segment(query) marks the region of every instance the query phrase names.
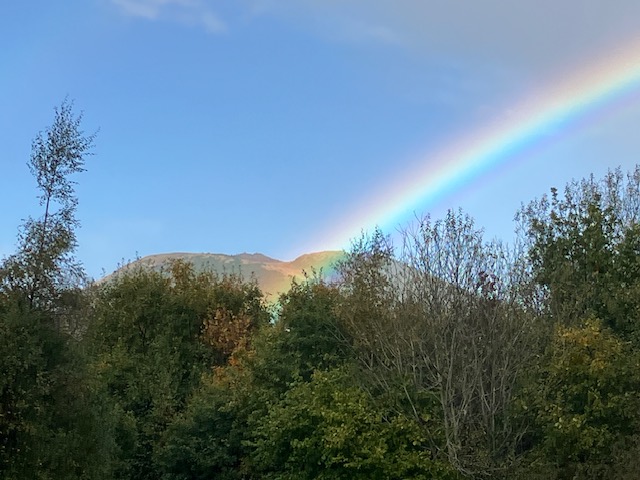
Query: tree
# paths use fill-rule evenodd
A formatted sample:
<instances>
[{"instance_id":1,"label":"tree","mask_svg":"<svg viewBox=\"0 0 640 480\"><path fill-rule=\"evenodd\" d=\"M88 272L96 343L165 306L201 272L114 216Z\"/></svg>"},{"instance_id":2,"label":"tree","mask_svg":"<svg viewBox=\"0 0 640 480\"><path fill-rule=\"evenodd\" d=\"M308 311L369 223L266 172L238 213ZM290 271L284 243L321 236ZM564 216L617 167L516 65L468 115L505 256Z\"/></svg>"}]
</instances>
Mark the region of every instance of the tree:
<instances>
[{"instance_id":1,"label":"tree","mask_svg":"<svg viewBox=\"0 0 640 480\"><path fill-rule=\"evenodd\" d=\"M543 361L534 371L535 378L520 394L518 404L522 413L532 418L529 442L535 445L525 466L526 478L532 478L533 472L540 471L540 478L618 478L615 452L633 448L638 427L637 413L640 406L640 376L638 372L640 356L598 320L589 317L578 326L557 326Z\"/></svg>"},{"instance_id":2,"label":"tree","mask_svg":"<svg viewBox=\"0 0 640 480\"><path fill-rule=\"evenodd\" d=\"M20 233L18 251L0 263L0 372L0 468L3 478L21 479L80 478L104 478L110 475L111 429L100 398L95 395L77 339L70 335L71 317L83 314L83 296L77 288L83 271L73 257L77 221L74 214L77 203L70 176L83 170L84 159L92 145L93 136L85 137L80 130L81 116L73 116L71 103L65 101L55 112L54 124L34 139L29 166L37 182L44 213L40 219L27 219Z\"/></svg>"},{"instance_id":3,"label":"tree","mask_svg":"<svg viewBox=\"0 0 640 480\"><path fill-rule=\"evenodd\" d=\"M601 179L589 178L569 183L562 192L553 187L550 194L523 206L517 216L528 240L528 256L534 278L543 294L543 311L553 328L546 354L523 387L522 406L534 427L524 443L531 449L525 477L530 479L534 468L540 471L539 478L634 478L624 466L637 465L639 425L636 418L638 409L638 357L640 348L640 165L626 175L619 169L610 171Z\"/></svg>"},{"instance_id":4,"label":"tree","mask_svg":"<svg viewBox=\"0 0 640 480\"><path fill-rule=\"evenodd\" d=\"M527 271L519 256L497 243L486 243L470 218L450 211L444 220L433 223L427 218L419 220L415 228L402 232L403 244L399 255L379 231L357 244L341 267L345 300L341 306L339 316L351 337L365 377L374 395L395 396L396 407L424 425L433 446L461 472L467 474L493 474L509 465L525 426L511 422L509 414L520 377L530 363L537 349L536 320L535 311L529 303ZM437 431L428 431L426 419L439 414L444 441Z\"/></svg>"},{"instance_id":5,"label":"tree","mask_svg":"<svg viewBox=\"0 0 640 480\"><path fill-rule=\"evenodd\" d=\"M201 478L264 478L264 456L269 454L269 444L257 433L271 427L264 424L272 406L279 405L292 388L311 382L315 375L330 369L343 367L352 362L351 348L341 332L335 312L340 296L339 290L334 286L326 284L317 276L313 276L300 283L293 281L290 291L281 295L275 320L262 326L250 339L250 344L244 345L232 354L229 365L216 368L212 374L203 376L203 383L189 400L185 410L168 428L158 457L166 479ZM204 338L209 344L225 346L225 342L211 342L211 338L221 338L219 333L234 333L237 324L231 315L226 323L230 328L223 328L225 315L217 315L216 323L206 322ZM268 468L285 474L285 467L283 463ZM360 418L352 421L361 429L368 428ZM285 434L278 442L287 442ZM258 445L261 453L255 453Z\"/></svg>"},{"instance_id":6,"label":"tree","mask_svg":"<svg viewBox=\"0 0 640 480\"><path fill-rule=\"evenodd\" d=\"M156 452L156 460L162 473L162 480L216 479L231 480L247 478L243 473L243 462L247 450L244 443L249 433L234 399L238 394L229 385L212 375L204 377L202 383L189 400L184 410L168 427Z\"/></svg>"},{"instance_id":7,"label":"tree","mask_svg":"<svg viewBox=\"0 0 640 480\"><path fill-rule=\"evenodd\" d=\"M184 431L191 433L189 421L178 423L167 438L165 431L186 409L191 398L201 387L201 379L217 367L225 365L236 351L250 346L249 336L269 319L262 301L262 295L255 283L244 282L236 276L221 276L208 272L196 274L191 264L176 262L165 272L137 269L124 270L97 288L94 304L94 317L87 333L92 359L92 366L98 385L110 397L117 422L117 442L120 449L116 473L117 478L153 479L160 478L163 468L174 473L182 451L178 445L189 444L193 439L178 438ZM175 446L167 449L161 444L166 441ZM196 416L201 415L196 405L192 410Z\"/></svg>"},{"instance_id":8,"label":"tree","mask_svg":"<svg viewBox=\"0 0 640 480\"><path fill-rule=\"evenodd\" d=\"M460 477L446 461L434 459L428 447L428 440L415 419L378 407L368 394L354 383L352 374L343 368L326 371L316 371L310 381L294 383L278 402L268 406L268 412L255 427L254 449L252 455L257 477L277 480L304 479L406 479L422 480L431 479L453 480Z\"/></svg>"},{"instance_id":9,"label":"tree","mask_svg":"<svg viewBox=\"0 0 640 480\"><path fill-rule=\"evenodd\" d=\"M70 289L78 286L84 275L81 267L72 254L76 246L75 229L80 225L75 216L77 201L74 192L74 181L69 177L84 170L85 157L91 155L95 134L86 136L81 129L82 114L74 115L72 102L65 100L55 111L54 123L44 132L40 132L33 141L29 167L36 180L40 192L39 201L44 210L40 219L28 218L23 226L19 235L18 251L3 262L0 271L0 287L5 293L12 292L24 298L29 308L53 310L63 308L58 300Z\"/></svg>"},{"instance_id":10,"label":"tree","mask_svg":"<svg viewBox=\"0 0 640 480\"><path fill-rule=\"evenodd\" d=\"M569 325L579 325L584 318L593 316L601 320L616 332L640 344L640 303L637 294L640 290L640 189L640 166L625 176L620 170L611 171L600 181L592 176L586 179L569 183L562 194L553 187L550 195L534 201L520 210L517 217L523 226L529 243L529 258L537 281L546 293L546 311L554 321Z\"/></svg>"}]
</instances>

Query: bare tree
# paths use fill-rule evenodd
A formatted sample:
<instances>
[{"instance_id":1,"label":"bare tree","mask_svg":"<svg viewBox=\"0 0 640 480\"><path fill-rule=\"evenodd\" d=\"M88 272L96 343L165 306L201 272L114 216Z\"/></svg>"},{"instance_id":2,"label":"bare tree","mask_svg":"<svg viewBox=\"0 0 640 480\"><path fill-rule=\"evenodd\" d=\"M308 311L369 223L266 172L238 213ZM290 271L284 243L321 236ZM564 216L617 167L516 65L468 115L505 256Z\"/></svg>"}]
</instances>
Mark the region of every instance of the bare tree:
<instances>
[{"instance_id":1,"label":"bare tree","mask_svg":"<svg viewBox=\"0 0 640 480\"><path fill-rule=\"evenodd\" d=\"M485 243L469 217L450 212L444 220L432 224L428 218L419 220L415 227L402 232L403 243L398 256L388 241L379 232L355 245L352 253L340 267L347 300L341 309L341 317L355 340L355 348L362 365L379 390L401 392L403 404L416 419L424 422L426 413L420 399L430 395L437 404L443 425L444 445L438 447L461 472L468 474L491 473L502 467L513 453L524 427L512 423L508 414L519 377L535 352L535 305L531 305L528 272L518 253L498 243Z\"/></svg>"}]
</instances>

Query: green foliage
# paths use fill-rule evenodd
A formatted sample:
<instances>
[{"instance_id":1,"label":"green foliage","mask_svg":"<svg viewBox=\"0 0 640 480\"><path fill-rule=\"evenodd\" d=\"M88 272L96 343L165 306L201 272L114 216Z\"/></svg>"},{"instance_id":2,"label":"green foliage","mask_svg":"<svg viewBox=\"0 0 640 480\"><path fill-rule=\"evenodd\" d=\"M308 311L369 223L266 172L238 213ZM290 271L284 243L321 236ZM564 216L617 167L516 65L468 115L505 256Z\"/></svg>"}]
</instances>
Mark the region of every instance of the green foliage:
<instances>
[{"instance_id":1,"label":"green foliage","mask_svg":"<svg viewBox=\"0 0 640 480\"><path fill-rule=\"evenodd\" d=\"M535 443L532 467L546 466L549 471L555 471L559 478L602 478L603 469L612 468L613 451L624 447L638 429L638 412L640 408L640 356L598 320L591 319L576 327L557 327L547 354L537 374L537 380L523 391L520 408L532 417L536 437L530 440Z\"/></svg>"},{"instance_id":2,"label":"green foliage","mask_svg":"<svg viewBox=\"0 0 640 480\"><path fill-rule=\"evenodd\" d=\"M74 117L71 103L65 101L55 112L54 124L34 139L29 166L38 184L43 215L38 219L28 218L20 233L17 252L2 261L0 265L0 417L0 468L3 478L18 479L97 479L109 477L113 447L110 424L101 398L93 388L78 341L79 326L84 324L84 296L78 287L83 276L81 267L73 258L77 222L74 215L77 204L70 175L83 171L84 159L93 143L93 136L85 137L80 129L81 116Z\"/></svg>"},{"instance_id":3,"label":"green foliage","mask_svg":"<svg viewBox=\"0 0 640 480\"><path fill-rule=\"evenodd\" d=\"M30 307L62 309L64 305L60 298L66 289L77 286L84 277L81 265L72 257L76 242L75 229L79 226L75 214L77 200L74 194L72 175L84 171L85 156L90 155L95 135L85 136L81 129L82 115L75 116L72 109L73 105L66 100L55 111L54 123L43 133L39 133L33 141L29 167L37 182L40 204L44 209L43 214L39 219L28 218L20 232L18 251L4 260L0 268L0 284L5 293L12 292L26 298Z\"/></svg>"},{"instance_id":4,"label":"green foliage","mask_svg":"<svg viewBox=\"0 0 640 480\"><path fill-rule=\"evenodd\" d=\"M522 405L533 428L522 444L530 452L524 464L526 478L569 478L634 478L624 471L637 452L639 381L637 370L640 351L640 241L638 225L640 218L640 166L626 176L619 170L611 171L600 181L592 177L568 184L561 196L557 189L520 210L518 218L525 228L528 241L530 266L543 294L543 310L556 328L549 340L547 352L524 387Z\"/></svg>"},{"instance_id":5,"label":"green foliage","mask_svg":"<svg viewBox=\"0 0 640 480\"><path fill-rule=\"evenodd\" d=\"M154 459L166 427L184 410L187 401L200 384L202 375L227 362L233 352L249 345L246 337L256 328L267 323L268 315L262 304L260 291L252 284L247 284L234 277L219 277L210 273L195 274L189 264L175 263L168 275L143 269L124 272L98 289L95 300L94 320L88 334L94 359L93 367L99 383L112 399L119 418L118 437L121 451L118 475L128 478L159 478L161 473Z\"/></svg>"},{"instance_id":6,"label":"green foliage","mask_svg":"<svg viewBox=\"0 0 640 480\"><path fill-rule=\"evenodd\" d=\"M325 369L347 364L351 361L349 345L342 336L334 310L340 298L338 290L314 279L300 284L294 283L290 291L280 299L280 308L275 323L265 325L253 339L250 349L239 352L234 356L232 365L218 369L191 398L185 412L169 427L160 456L166 478L239 478L244 475L248 478L264 478L264 463L260 460L268 447L260 435L272 406L281 405L296 387L311 381ZM287 467L282 463L271 467L284 476Z\"/></svg>"},{"instance_id":7,"label":"green foliage","mask_svg":"<svg viewBox=\"0 0 640 480\"><path fill-rule=\"evenodd\" d=\"M278 402L294 384L311 380L314 372L348 364L353 361L349 344L345 339L335 314L336 306L340 298L339 290L316 279L311 279L304 283L298 284L294 282L290 291L280 298L281 307L276 322L263 328L255 338L252 352L240 359L240 372L227 372L230 380L236 389L243 392L244 403L238 403L242 410L241 417L245 419L249 430L253 431L267 412L267 405Z\"/></svg>"},{"instance_id":8,"label":"green foliage","mask_svg":"<svg viewBox=\"0 0 640 480\"><path fill-rule=\"evenodd\" d=\"M110 424L102 400L92 388L84 360L73 341L64 333L52 328L50 320L41 314L11 308L0 314L0 369L3 373L0 379L0 469L3 478L28 479L101 479L110 476L110 460L114 447L111 439Z\"/></svg>"},{"instance_id":9,"label":"green foliage","mask_svg":"<svg viewBox=\"0 0 640 480\"><path fill-rule=\"evenodd\" d=\"M280 402L270 406L268 413L257 426L255 446L252 456L255 467L262 478L282 479L406 479L457 478L452 468L434 459L422 430L413 419L377 409L366 393L357 387L350 386L350 375L343 370L334 370L327 372L316 372L310 382L299 382L287 391Z\"/></svg>"},{"instance_id":10,"label":"green foliage","mask_svg":"<svg viewBox=\"0 0 640 480\"><path fill-rule=\"evenodd\" d=\"M264 358L271 355L277 356L267 368L271 369L279 363L284 363L291 369L292 373L289 379L301 378L308 381L315 370L335 367L351 359L351 353L349 343L336 315L336 308L341 297L338 288L326 284L317 278L311 278L302 283L293 282L289 291L280 298L281 307L277 320L276 332L277 339L271 338L269 346L265 345L263 350L257 353Z\"/></svg>"},{"instance_id":11,"label":"green foliage","mask_svg":"<svg viewBox=\"0 0 640 480\"><path fill-rule=\"evenodd\" d=\"M567 185L563 197L553 188L551 196L532 202L518 213L518 217L525 224L530 244L530 260L538 281L548 292L548 312L558 322L577 325L583 317L596 316L617 332L630 338L638 335L639 306L640 272L638 256L640 243L638 225L640 218L640 166L635 171L625 177L620 170L610 172L600 181L591 178Z\"/></svg>"},{"instance_id":12,"label":"green foliage","mask_svg":"<svg viewBox=\"0 0 640 480\"><path fill-rule=\"evenodd\" d=\"M172 480L210 479L231 480L242 478L242 461L246 451L242 444L247 433L246 426L242 423L232 401L233 392L227 386L209 378L191 398L184 412L173 421L166 431L156 455L156 460L160 467L163 479Z\"/></svg>"}]
</instances>

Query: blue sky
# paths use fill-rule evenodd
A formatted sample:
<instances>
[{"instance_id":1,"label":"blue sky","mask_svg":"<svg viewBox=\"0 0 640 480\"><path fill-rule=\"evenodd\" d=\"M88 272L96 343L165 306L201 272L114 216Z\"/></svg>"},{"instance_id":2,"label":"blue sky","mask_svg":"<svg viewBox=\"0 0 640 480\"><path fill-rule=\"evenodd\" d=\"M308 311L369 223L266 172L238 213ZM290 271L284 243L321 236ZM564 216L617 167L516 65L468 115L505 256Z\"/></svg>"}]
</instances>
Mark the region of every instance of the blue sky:
<instances>
[{"instance_id":1,"label":"blue sky","mask_svg":"<svg viewBox=\"0 0 640 480\"><path fill-rule=\"evenodd\" d=\"M620 0L615 9L595 0L454 2L439 0L316 0L66 0L62 2L28 0L3 4L0 16L0 188L4 206L0 211L0 256L13 252L18 226L25 217L39 213L34 182L26 166L33 137L53 121L53 109L68 95L83 112L86 132L99 131L93 156L87 160L87 171L77 177L80 221L78 256L94 278L114 269L120 261L150 254L179 251L227 253L258 252L287 261L304 252L335 247L320 241L345 217L385 193L385 186L429 161L430 155L506 115L521 98L621 48L639 35L640 1ZM571 180L619 166L631 170L639 158L640 94L632 92L616 104L554 134L550 141L463 185L436 202L411 207L416 212L442 216L447 208L460 208L472 215L489 236L511 239L514 213L521 204Z\"/></svg>"}]
</instances>

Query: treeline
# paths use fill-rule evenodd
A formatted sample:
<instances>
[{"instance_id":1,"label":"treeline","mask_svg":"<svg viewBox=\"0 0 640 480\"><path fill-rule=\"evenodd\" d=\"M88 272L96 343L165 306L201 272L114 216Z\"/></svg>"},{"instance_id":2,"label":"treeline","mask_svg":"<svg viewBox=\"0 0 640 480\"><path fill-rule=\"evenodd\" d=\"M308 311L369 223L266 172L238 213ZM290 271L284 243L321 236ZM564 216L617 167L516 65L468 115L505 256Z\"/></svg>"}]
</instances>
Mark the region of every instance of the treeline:
<instances>
[{"instance_id":1,"label":"treeline","mask_svg":"<svg viewBox=\"0 0 640 480\"><path fill-rule=\"evenodd\" d=\"M280 297L276 305L267 304L256 283L233 276L195 272L189 264L177 262L161 273L140 269L123 270L105 283L88 283L75 257L76 202L72 178L82 170L95 138L84 134L69 102L57 108L54 123L34 141L30 165L38 185L43 215L22 225L16 252L0 262L0 477L8 479L416 479L636 479L640 462L640 168L626 174L616 169L601 179L587 178L522 207L516 217L518 236L510 245L486 240L470 218L457 211L436 222L425 217L406 228L396 246L378 230L359 239L337 267L339 278L330 284L313 274Z\"/></svg>"}]
</instances>

